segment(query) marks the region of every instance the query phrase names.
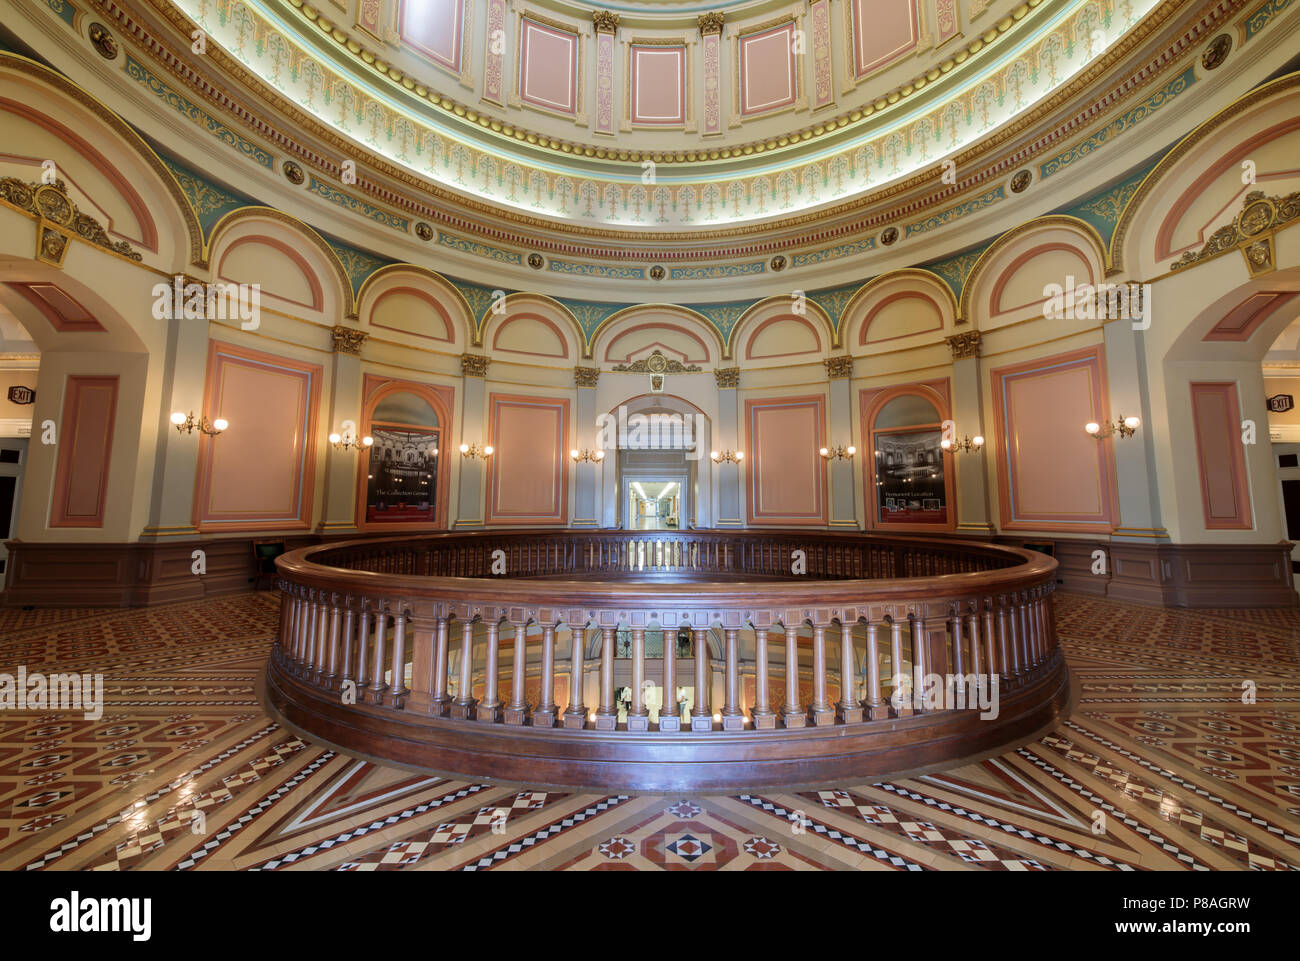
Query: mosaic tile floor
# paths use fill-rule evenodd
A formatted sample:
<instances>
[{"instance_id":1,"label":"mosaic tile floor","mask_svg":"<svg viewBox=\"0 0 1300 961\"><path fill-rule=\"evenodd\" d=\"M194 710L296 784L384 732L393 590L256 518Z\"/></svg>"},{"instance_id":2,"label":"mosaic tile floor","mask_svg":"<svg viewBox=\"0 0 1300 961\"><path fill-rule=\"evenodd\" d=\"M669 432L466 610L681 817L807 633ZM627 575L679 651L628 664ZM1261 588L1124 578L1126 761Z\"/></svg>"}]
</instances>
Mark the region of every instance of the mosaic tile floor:
<instances>
[{"instance_id":1,"label":"mosaic tile floor","mask_svg":"<svg viewBox=\"0 0 1300 961\"><path fill-rule=\"evenodd\" d=\"M0 868L12 870L312 869L340 871L534 869L617 870L1109 870L1293 870L1300 865L1300 612L1164 611L1058 594L1063 643L1081 696L1071 718L1045 737L998 757L931 775L810 792L670 798L529 790L438 778L382 767L303 742L263 714L255 695L278 608L274 595L263 593L136 611L0 612L0 671L86 671L106 674L106 712L98 722L67 714L0 711ZM1256 684L1257 704L1242 704L1242 681Z\"/></svg>"}]
</instances>

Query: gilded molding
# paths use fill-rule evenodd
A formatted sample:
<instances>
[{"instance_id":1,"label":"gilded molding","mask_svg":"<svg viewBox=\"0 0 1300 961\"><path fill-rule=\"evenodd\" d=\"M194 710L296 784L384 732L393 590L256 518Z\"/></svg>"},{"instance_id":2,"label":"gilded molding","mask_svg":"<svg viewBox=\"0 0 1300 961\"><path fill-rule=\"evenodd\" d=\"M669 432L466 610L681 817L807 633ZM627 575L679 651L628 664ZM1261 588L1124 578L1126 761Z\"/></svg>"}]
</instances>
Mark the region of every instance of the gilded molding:
<instances>
[{"instance_id":1,"label":"gilded molding","mask_svg":"<svg viewBox=\"0 0 1300 961\"><path fill-rule=\"evenodd\" d=\"M369 336L368 332L336 324L331 330L333 352L360 356L363 344Z\"/></svg>"},{"instance_id":2,"label":"gilded molding","mask_svg":"<svg viewBox=\"0 0 1300 961\"><path fill-rule=\"evenodd\" d=\"M826 369L828 378L832 380L850 378L853 370L853 358L848 355L841 355L824 358L823 363Z\"/></svg>"},{"instance_id":3,"label":"gilded molding","mask_svg":"<svg viewBox=\"0 0 1300 961\"><path fill-rule=\"evenodd\" d=\"M619 14L606 10L593 10L592 15L593 25L595 29L596 33L615 34L619 25Z\"/></svg>"},{"instance_id":4,"label":"gilded molding","mask_svg":"<svg viewBox=\"0 0 1300 961\"><path fill-rule=\"evenodd\" d=\"M491 358L485 355L465 353L461 355L461 368L463 376L485 378L487 373L487 369L491 362Z\"/></svg>"},{"instance_id":5,"label":"gilded molding","mask_svg":"<svg viewBox=\"0 0 1300 961\"><path fill-rule=\"evenodd\" d=\"M600 369L595 367L588 367L576 366L574 369L574 382L576 387L589 388L596 388L600 373Z\"/></svg>"},{"instance_id":6,"label":"gilded molding","mask_svg":"<svg viewBox=\"0 0 1300 961\"><path fill-rule=\"evenodd\" d=\"M716 385L718 389L735 389L739 388L740 370L739 366L729 368L718 368L714 370Z\"/></svg>"},{"instance_id":7,"label":"gilded molding","mask_svg":"<svg viewBox=\"0 0 1300 961\"><path fill-rule=\"evenodd\" d=\"M946 337L945 339L950 349L953 360L968 358L979 357L981 350L981 333L975 329Z\"/></svg>"},{"instance_id":8,"label":"gilded molding","mask_svg":"<svg viewBox=\"0 0 1300 961\"><path fill-rule=\"evenodd\" d=\"M93 244L138 262L143 256L124 241L113 241L98 220L80 211L68 196L66 186L60 178L51 183L35 183L25 184L16 177L0 177L0 199L28 213L36 215L38 223L36 254L37 259L60 268L66 253L68 239L74 235Z\"/></svg>"},{"instance_id":9,"label":"gilded molding","mask_svg":"<svg viewBox=\"0 0 1300 961\"><path fill-rule=\"evenodd\" d=\"M1215 231L1199 251L1186 251L1178 261L1170 265L1171 272L1210 259L1225 251L1240 247L1252 276L1272 271L1275 266L1273 244L1273 234L1300 217L1300 192L1294 192L1284 197L1267 197L1263 191L1252 191L1245 196L1241 210L1231 223Z\"/></svg>"}]
</instances>

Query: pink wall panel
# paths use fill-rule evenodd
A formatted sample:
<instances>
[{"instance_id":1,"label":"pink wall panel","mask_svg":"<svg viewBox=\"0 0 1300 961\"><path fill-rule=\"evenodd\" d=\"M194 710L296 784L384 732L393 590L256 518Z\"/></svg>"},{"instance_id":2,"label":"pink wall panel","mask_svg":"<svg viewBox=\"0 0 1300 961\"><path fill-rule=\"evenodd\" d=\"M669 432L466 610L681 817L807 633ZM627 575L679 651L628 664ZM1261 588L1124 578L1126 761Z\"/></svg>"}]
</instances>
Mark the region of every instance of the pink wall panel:
<instances>
[{"instance_id":1,"label":"pink wall panel","mask_svg":"<svg viewBox=\"0 0 1300 961\"><path fill-rule=\"evenodd\" d=\"M818 452L824 442L825 398L821 396L800 397L747 400L745 407L747 444L745 466L749 486L748 511L749 524L759 526L826 525L826 465Z\"/></svg>"},{"instance_id":2,"label":"pink wall panel","mask_svg":"<svg viewBox=\"0 0 1300 961\"><path fill-rule=\"evenodd\" d=\"M209 354L208 377L203 413L210 418L224 417L232 425L222 436L200 438L195 523L200 530L296 529L310 527L315 460L318 402L322 368L214 341Z\"/></svg>"},{"instance_id":3,"label":"pink wall panel","mask_svg":"<svg viewBox=\"0 0 1300 961\"><path fill-rule=\"evenodd\" d=\"M464 0L402 0L399 25L399 32L404 42L435 63L455 73L461 72L461 55L464 14L463 8Z\"/></svg>"},{"instance_id":4,"label":"pink wall panel","mask_svg":"<svg viewBox=\"0 0 1300 961\"><path fill-rule=\"evenodd\" d=\"M794 23L792 21L775 27L739 37L740 106L742 115L748 115L778 109L793 104L798 96L796 57L794 53Z\"/></svg>"},{"instance_id":5,"label":"pink wall panel","mask_svg":"<svg viewBox=\"0 0 1300 961\"><path fill-rule=\"evenodd\" d=\"M643 125L684 125L686 121L686 46L631 45L631 119L633 123Z\"/></svg>"},{"instance_id":6,"label":"pink wall panel","mask_svg":"<svg viewBox=\"0 0 1300 961\"><path fill-rule=\"evenodd\" d=\"M1119 524L1112 441L1094 439L1082 429L1088 421L1105 422L1107 414L1104 360L1097 347L992 370L1001 520L1004 529L1109 532Z\"/></svg>"},{"instance_id":7,"label":"pink wall panel","mask_svg":"<svg viewBox=\"0 0 1300 961\"><path fill-rule=\"evenodd\" d=\"M850 0L852 8L854 64L855 76L861 77L882 67L916 47L918 36L917 0Z\"/></svg>"},{"instance_id":8,"label":"pink wall panel","mask_svg":"<svg viewBox=\"0 0 1300 961\"><path fill-rule=\"evenodd\" d=\"M568 490L568 399L492 394L489 401L490 443L497 450L488 463L490 475L486 523L491 524L567 524Z\"/></svg>"},{"instance_id":9,"label":"pink wall panel","mask_svg":"<svg viewBox=\"0 0 1300 961\"><path fill-rule=\"evenodd\" d=\"M1243 449L1240 441L1241 421L1235 382L1192 382L1190 388L1205 525L1208 530L1252 528L1252 515Z\"/></svg>"},{"instance_id":10,"label":"pink wall panel","mask_svg":"<svg viewBox=\"0 0 1300 961\"><path fill-rule=\"evenodd\" d=\"M118 376L68 376L59 435L60 442L50 519L50 527L99 528L103 526L119 380Z\"/></svg>"}]
</instances>

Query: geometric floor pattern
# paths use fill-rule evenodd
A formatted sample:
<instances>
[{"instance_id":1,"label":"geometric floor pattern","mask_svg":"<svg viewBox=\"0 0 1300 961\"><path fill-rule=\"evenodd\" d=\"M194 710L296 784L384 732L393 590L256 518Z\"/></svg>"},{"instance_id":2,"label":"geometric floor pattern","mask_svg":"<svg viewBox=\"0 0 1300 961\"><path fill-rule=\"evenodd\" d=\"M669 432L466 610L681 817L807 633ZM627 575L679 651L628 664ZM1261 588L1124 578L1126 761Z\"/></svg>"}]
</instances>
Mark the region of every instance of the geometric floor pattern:
<instances>
[{"instance_id":1,"label":"geometric floor pattern","mask_svg":"<svg viewBox=\"0 0 1300 961\"><path fill-rule=\"evenodd\" d=\"M67 713L0 711L0 870L592 870L693 871L857 869L887 871L980 870L1004 871L1295 870L1300 867L1300 611L1169 611L1057 593L1057 621L1078 697L1072 716L1047 735L998 757L923 776L809 791L686 797L638 796L534 790L440 778L376 765L303 741L266 716L254 696L278 613L277 595L267 592L143 610L0 611L0 671L80 671L105 674L106 711L97 722ZM1254 689L1254 703L1243 703L1243 684Z\"/></svg>"}]
</instances>

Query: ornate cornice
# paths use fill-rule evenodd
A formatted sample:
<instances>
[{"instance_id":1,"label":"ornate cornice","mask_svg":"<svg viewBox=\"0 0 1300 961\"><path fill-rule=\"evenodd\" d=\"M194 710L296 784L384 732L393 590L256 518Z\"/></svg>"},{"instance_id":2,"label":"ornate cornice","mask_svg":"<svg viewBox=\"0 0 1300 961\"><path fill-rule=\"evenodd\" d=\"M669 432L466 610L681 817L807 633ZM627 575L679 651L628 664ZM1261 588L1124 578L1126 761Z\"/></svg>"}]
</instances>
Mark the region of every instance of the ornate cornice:
<instances>
[{"instance_id":1,"label":"ornate cornice","mask_svg":"<svg viewBox=\"0 0 1300 961\"><path fill-rule=\"evenodd\" d=\"M977 329L949 336L945 338L954 360L981 356L981 334Z\"/></svg>"},{"instance_id":2,"label":"ornate cornice","mask_svg":"<svg viewBox=\"0 0 1300 961\"><path fill-rule=\"evenodd\" d=\"M485 378L491 358L485 355L465 353L461 355L461 368L463 376Z\"/></svg>"},{"instance_id":3,"label":"ornate cornice","mask_svg":"<svg viewBox=\"0 0 1300 961\"><path fill-rule=\"evenodd\" d=\"M701 35L705 35L722 32L725 20L725 14L721 11L711 11L699 15L697 19L698 28Z\"/></svg>"},{"instance_id":4,"label":"ornate cornice","mask_svg":"<svg viewBox=\"0 0 1300 961\"><path fill-rule=\"evenodd\" d=\"M1279 229L1300 218L1300 192L1295 192L1283 197L1268 197L1261 191L1252 191L1245 196L1242 208L1231 224L1216 230L1199 251L1188 251L1170 267L1171 271L1212 258L1225 251L1240 247L1252 276L1273 270L1275 266L1273 236Z\"/></svg>"},{"instance_id":5,"label":"ornate cornice","mask_svg":"<svg viewBox=\"0 0 1300 961\"><path fill-rule=\"evenodd\" d=\"M340 325L335 325L331 330L333 352L359 356L364 342L370 335L366 332L353 328Z\"/></svg>"},{"instance_id":6,"label":"ornate cornice","mask_svg":"<svg viewBox=\"0 0 1300 961\"><path fill-rule=\"evenodd\" d=\"M735 389L739 387L740 371L740 367L733 367L731 368L719 368L714 370L716 385L718 389Z\"/></svg>"},{"instance_id":7,"label":"ornate cornice","mask_svg":"<svg viewBox=\"0 0 1300 961\"><path fill-rule=\"evenodd\" d=\"M826 369L828 378L832 380L852 377L853 357L846 355L823 358L823 363Z\"/></svg>"},{"instance_id":8,"label":"ornate cornice","mask_svg":"<svg viewBox=\"0 0 1300 961\"><path fill-rule=\"evenodd\" d=\"M574 368L574 382L576 387L593 388L597 386L599 376L601 372L599 368L578 366Z\"/></svg>"},{"instance_id":9,"label":"ornate cornice","mask_svg":"<svg viewBox=\"0 0 1300 961\"><path fill-rule=\"evenodd\" d=\"M648 357L639 359L630 364L615 366L612 370L619 372L649 373L653 374L688 373L699 372L703 369L697 365L684 365L679 361L668 358L656 348Z\"/></svg>"},{"instance_id":10,"label":"ornate cornice","mask_svg":"<svg viewBox=\"0 0 1300 961\"><path fill-rule=\"evenodd\" d=\"M605 10L592 10L592 16L593 24L597 33L615 34L619 25L619 14Z\"/></svg>"},{"instance_id":11,"label":"ornate cornice","mask_svg":"<svg viewBox=\"0 0 1300 961\"><path fill-rule=\"evenodd\" d=\"M143 256L124 241L113 241L98 220L81 212L68 196L66 186L60 178L50 183L25 183L16 177L0 178L0 199L28 213L36 215L38 223L36 250L37 259L60 268L66 253L68 239L73 235L134 261L141 261Z\"/></svg>"}]
</instances>

